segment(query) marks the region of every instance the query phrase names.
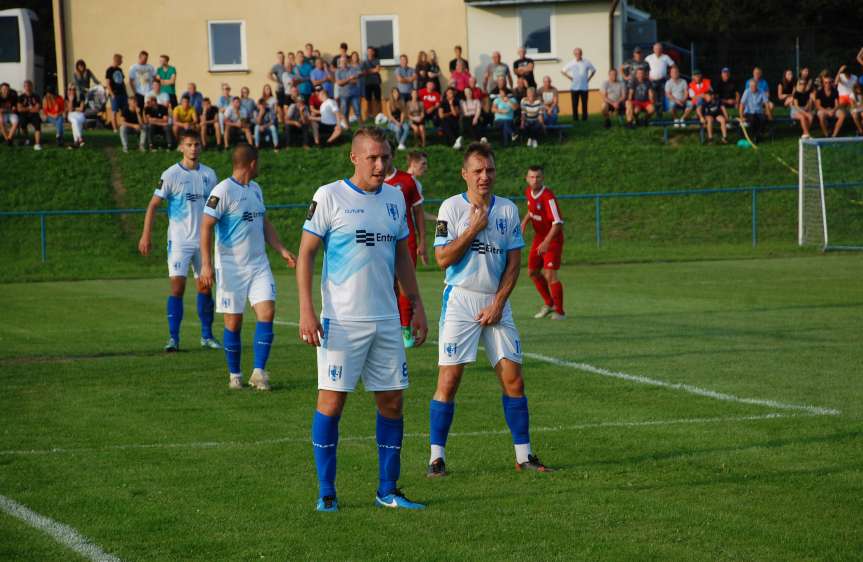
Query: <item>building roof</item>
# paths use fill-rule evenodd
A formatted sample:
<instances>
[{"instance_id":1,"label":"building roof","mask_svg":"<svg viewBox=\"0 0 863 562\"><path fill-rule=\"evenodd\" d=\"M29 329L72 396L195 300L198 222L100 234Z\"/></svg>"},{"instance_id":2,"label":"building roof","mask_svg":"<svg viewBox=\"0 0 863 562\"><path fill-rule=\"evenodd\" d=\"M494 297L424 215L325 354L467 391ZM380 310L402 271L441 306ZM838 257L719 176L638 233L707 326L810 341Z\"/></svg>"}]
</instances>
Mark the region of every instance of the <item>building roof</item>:
<instances>
[{"instance_id":1,"label":"building roof","mask_svg":"<svg viewBox=\"0 0 863 562\"><path fill-rule=\"evenodd\" d=\"M464 0L466 4L474 6L493 6L516 5L542 4L557 3L575 3L594 2L597 0Z\"/></svg>"}]
</instances>

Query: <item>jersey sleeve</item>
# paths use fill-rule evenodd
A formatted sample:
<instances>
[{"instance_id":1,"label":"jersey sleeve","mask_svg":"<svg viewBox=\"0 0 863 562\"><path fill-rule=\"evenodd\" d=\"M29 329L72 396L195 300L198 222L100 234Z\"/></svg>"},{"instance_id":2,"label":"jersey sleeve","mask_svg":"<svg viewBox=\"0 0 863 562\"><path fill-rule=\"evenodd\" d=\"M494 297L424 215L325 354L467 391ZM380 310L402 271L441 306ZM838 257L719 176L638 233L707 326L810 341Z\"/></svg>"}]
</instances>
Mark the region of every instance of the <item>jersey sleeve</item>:
<instances>
[{"instance_id":1,"label":"jersey sleeve","mask_svg":"<svg viewBox=\"0 0 863 562\"><path fill-rule=\"evenodd\" d=\"M204 214L209 215L219 221L226 211L228 207L227 194L227 189L220 184L213 189L205 204L204 210Z\"/></svg>"},{"instance_id":2,"label":"jersey sleeve","mask_svg":"<svg viewBox=\"0 0 863 562\"><path fill-rule=\"evenodd\" d=\"M414 181L416 185L417 191L421 199L421 202L424 201L423 191L423 187L421 183L418 179L414 178Z\"/></svg>"},{"instance_id":3,"label":"jersey sleeve","mask_svg":"<svg viewBox=\"0 0 863 562\"><path fill-rule=\"evenodd\" d=\"M303 230L323 239L329 233L332 222L332 211L330 201L326 190L320 187L315 194L307 212L306 219L303 225Z\"/></svg>"},{"instance_id":4,"label":"jersey sleeve","mask_svg":"<svg viewBox=\"0 0 863 562\"><path fill-rule=\"evenodd\" d=\"M456 219L453 207L447 200L440 207L436 224L433 247L445 246L454 241L456 237L455 233Z\"/></svg>"},{"instance_id":5,"label":"jersey sleeve","mask_svg":"<svg viewBox=\"0 0 863 562\"><path fill-rule=\"evenodd\" d=\"M158 186L154 192L154 196L156 196L162 199L168 199L171 193L172 187L171 175L167 169L161 176L159 181Z\"/></svg>"},{"instance_id":6,"label":"jersey sleeve","mask_svg":"<svg viewBox=\"0 0 863 562\"><path fill-rule=\"evenodd\" d=\"M525 244L523 237L518 209L513 203L511 206L511 212L514 219L513 223L514 223L507 238L507 251L523 248Z\"/></svg>"},{"instance_id":7,"label":"jersey sleeve","mask_svg":"<svg viewBox=\"0 0 863 562\"><path fill-rule=\"evenodd\" d=\"M552 195L550 195L547 200L546 205L546 211L547 219L553 224L563 224L564 222L560 214L560 213L556 197Z\"/></svg>"},{"instance_id":8,"label":"jersey sleeve","mask_svg":"<svg viewBox=\"0 0 863 562\"><path fill-rule=\"evenodd\" d=\"M424 199L422 195L417 181L414 179L412 185L409 190L410 192L409 199L408 201L408 197L405 198L407 202L409 210L414 207L423 203Z\"/></svg>"}]
</instances>

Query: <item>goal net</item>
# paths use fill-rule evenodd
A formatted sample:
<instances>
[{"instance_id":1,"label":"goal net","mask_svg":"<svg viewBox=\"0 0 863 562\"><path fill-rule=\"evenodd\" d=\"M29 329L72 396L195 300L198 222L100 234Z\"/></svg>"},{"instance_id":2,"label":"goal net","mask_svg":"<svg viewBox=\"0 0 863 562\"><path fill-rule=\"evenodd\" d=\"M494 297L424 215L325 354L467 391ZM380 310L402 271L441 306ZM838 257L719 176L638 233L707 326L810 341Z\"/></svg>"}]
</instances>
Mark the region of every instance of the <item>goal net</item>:
<instances>
[{"instance_id":1,"label":"goal net","mask_svg":"<svg viewBox=\"0 0 863 562\"><path fill-rule=\"evenodd\" d=\"M863 137L844 137L827 139L801 139L799 146L798 242L800 246L816 246L824 250L863 250Z\"/></svg>"}]
</instances>

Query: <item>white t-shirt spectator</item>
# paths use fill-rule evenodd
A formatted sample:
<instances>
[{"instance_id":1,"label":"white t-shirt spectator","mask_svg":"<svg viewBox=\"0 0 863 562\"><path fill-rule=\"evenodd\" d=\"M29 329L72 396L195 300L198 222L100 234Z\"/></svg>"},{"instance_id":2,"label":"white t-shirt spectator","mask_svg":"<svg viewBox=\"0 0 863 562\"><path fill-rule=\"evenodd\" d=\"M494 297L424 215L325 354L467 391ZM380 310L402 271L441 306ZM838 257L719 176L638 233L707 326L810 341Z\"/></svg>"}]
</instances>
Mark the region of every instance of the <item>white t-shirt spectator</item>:
<instances>
[{"instance_id":1,"label":"white t-shirt spectator","mask_svg":"<svg viewBox=\"0 0 863 562\"><path fill-rule=\"evenodd\" d=\"M615 103L624 101L626 94L626 88L624 83L619 80L612 82L607 80L602 83L601 90L611 102Z\"/></svg>"},{"instance_id":2,"label":"white t-shirt spectator","mask_svg":"<svg viewBox=\"0 0 863 562\"><path fill-rule=\"evenodd\" d=\"M596 72L596 70L592 63L586 59L583 58L579 61L573 60L565 66L563 70L572 76L572 82L569 90L588 90L588 78L591 72Z\"/></svg>"},{"instance_id":3,"label":"white t-shirt spectator","mask_svg":"<svg viewBox=\"0 0 863 562\"><path fill-rule=\"evenodd\" d=\"M333 98L329 98L323 102L320 107L320 122L325 125L332 126L338 125L339 108L338 104Z\"/></svg>"},{"instance_id":4,"label":"white t-shirt spectator","mask_svg":"<svg viewBox=\"0 0 863 562\"><path fill-rule=\"evenodd\" d=\"M853 74L848 74L846 80L845 75L839 74L837 80L837 88L839 96L847 96L852 99L854 99L854 94L853 90L856 83L857 83L858 77Z\"/></svg>"},{"instance_id":5,"label":"white t-shirt spectator","mask_svg":"<svg viewBox=\"0 0 863 562\"><path fill-rule=\"evenodd\" d=\"M676 80L670 79L666 82L664 87L666 98L670 100L672 103L681 104L686 101L688 93L688 85L685 79L679 78Z\"/></svg>"},{"instance_id":6,"label":"white t-shirt spectator","mask_svg":"<svg viewBox=\"0 0 863 562\"><path fill-rule=\"evenodd\" d=\"M662 80L668 76L668 69L676 63L665 53L658 57L653 53L652 53L644 59L649 66L649 71L648 76L651 81Z\"/></svg>"},{"instance_id":7,"label":"white t-shirt spectator","mask_svg":"<svg viewBox=\"0 0 863 562\"><path fill-rule=\"evenodd\" d=\"M155 76L155 70L153 66L149 64L135 64L130 67L129 74L129 78L133 81L135 92L140 95L146 96L151 91L153 79Z\"/></svg>"}]
</instances>

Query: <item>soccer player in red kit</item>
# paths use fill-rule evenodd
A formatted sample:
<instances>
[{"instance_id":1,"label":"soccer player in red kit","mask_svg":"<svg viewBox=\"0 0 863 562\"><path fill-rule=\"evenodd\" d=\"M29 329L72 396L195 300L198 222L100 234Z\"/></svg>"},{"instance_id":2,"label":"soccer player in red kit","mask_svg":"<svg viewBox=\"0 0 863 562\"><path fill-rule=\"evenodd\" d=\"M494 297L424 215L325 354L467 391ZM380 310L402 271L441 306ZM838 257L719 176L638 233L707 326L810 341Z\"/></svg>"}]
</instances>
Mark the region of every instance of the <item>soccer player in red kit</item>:
<instances>
[{"instance_id":1,"label":"soccer player in red kit","mask_svg":"<svg viewBox=\"0 0 863 562\"><path fill-rule=\"evenodd\" d=\"M408 245L415 267L416 266L418 255L422 254L423 263L427 263L425 251L425 230L423 204L424 199L412 175L392 167L385 180L386 184L396 187L401 191L405 199L407 210L407 220L409 232ZM404 295L399 292L397 283L395 289L398 295L398 302L404 345L409 348L414 346L414 339L410 324L413 312L411 301Z\"/></svg>"},{"instance_id":2,"label":"soccer player in red kit","mask_svg":"<svg viewBox=\"0 0 863 562\"><path fill-rule=\"evenodd\" d=\"M528 258L528 268L529 274L537 290L544 301L544 305L534 317L541 318L548 316L555 320L562 320L566 318L563 303L563 288L557 274L560 265L564 238L563 233L563 223L554 193L544 183L544 175L542 166L530 166L526 176L528 186L525 192L528 207L528 211L522 221L522 231L526 230L528 222L532 224L535 234Z\"/></svg>"}]
</instances>

